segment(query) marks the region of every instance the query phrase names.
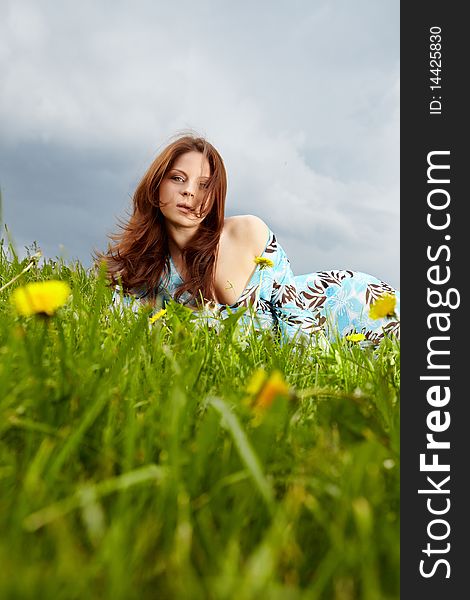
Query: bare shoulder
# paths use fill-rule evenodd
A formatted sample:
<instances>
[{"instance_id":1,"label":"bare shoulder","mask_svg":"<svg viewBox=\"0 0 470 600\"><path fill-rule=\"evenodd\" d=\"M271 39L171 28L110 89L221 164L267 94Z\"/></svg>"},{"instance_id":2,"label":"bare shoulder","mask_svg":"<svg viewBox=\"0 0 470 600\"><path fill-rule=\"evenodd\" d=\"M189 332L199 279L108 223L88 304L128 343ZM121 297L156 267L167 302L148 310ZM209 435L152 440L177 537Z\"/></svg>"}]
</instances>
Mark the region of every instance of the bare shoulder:
<instances>
[{"instance_id":1,"label":"bare shoulder","mask_svg":"<svg viewBox=\"0 0 470 600\"><path fill-rule=\"evenodd\" d=\"M238 215L225 218L224 228L228 237L236 244L242 244L246 247L247 245L255 255L261 254L266 245L269 229L266 223L260 218L254 215Z\"/></svg>"}]
</instances>

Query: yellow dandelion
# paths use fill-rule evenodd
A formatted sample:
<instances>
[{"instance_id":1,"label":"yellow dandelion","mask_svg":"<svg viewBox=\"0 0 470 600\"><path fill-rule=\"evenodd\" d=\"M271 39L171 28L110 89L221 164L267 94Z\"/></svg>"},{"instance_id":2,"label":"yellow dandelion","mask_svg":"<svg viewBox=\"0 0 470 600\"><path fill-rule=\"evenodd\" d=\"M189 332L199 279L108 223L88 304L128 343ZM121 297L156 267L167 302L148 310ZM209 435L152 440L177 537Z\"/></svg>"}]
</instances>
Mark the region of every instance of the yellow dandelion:
<instances>
[{"instance_id":1,"label":"yellow dandelion","mask_svg":"<svg viewBox=\"0 0 470 600\"><path fill-rule=\"evenodd\" d=\"M360 333L354 333L346 336L346 339L347 341L356 342L364 341L366 338L364 334Z\"/></svg>"},{"instance_id":2,"label":"yellow dandelion","mask_svg":"<svg viewBox=\"0 0 470 600\"><path fill-rule=\"evenodd\" d=\"M274 262L268 258L260 256L256 256L254 259L255 264L259 266L261 270L263 270L267 268L271 268L274 266Z\"/></svg>"},{"instance_id":3,"label":"yellow dandelion","mask_svg":"<svg viewBox=\"0 0 470 600\"><path fill-rule=\"evenodd\" d=\"M386 293L375 300L371 305L369 312L369 317L374 320L386 317L390 317L395 316L396 297L392 294Z\"/></svg>"},{"instance_id":4,"label":"yellow dandelion","mask_svg":"<svg viewBox=\"0 0 470 600\"><path fill-rule=\"evenodd\" d=\"M34 314L38 314L52 316L58 308L65 304L71 292L69 285L63 281L53 280L30 283L15 290L11 296L11 301L19 315L26 316L30 316Z\"/></svg>"},{"instance_id":5,"label":"yellow dandelion","mask_svg":"<svg viewBox=\"0 0 470 600\"><path fill-rule=\"evenodd\" d=\"M289 388L281 372L275 369L262 387L255 401L254 405L255 409L265 409L269 408L277 396L289 396Z\"/></svg>"},{"instance_id":6,"label":"yellow dandelion","mask_svg":"<svg viewBox=\"0 0 470 600\"><path fill-rule=\"evenodd\" d=\"M152 316L149 319L150 324L152 324L154 323L166 314L167 310L168 309L162 309L160 310Z\"/></svg>"},{"instance_id":7,"label":"yellow dandelion","mask_svg":"<svg viewBox=\"0 0 470 600\"><path fill-rule=\"evenodd\" d=\"M261 368L257 368L252 375L249 382L247 386L247 391L250 397L256 396L260 392L263 385L267 378L267 374L265 370ZM246 399L249 400L249 398Z\"/></svg>"}]
</instances>

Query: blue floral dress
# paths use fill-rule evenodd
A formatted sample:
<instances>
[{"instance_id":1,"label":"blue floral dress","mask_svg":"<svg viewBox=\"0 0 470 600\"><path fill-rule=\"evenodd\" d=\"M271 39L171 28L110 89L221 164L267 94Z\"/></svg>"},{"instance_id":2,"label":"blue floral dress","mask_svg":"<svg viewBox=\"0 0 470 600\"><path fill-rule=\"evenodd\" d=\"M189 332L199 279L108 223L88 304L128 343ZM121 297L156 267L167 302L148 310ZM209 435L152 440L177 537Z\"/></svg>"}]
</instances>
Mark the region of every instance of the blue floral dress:
<instances>
[{"instance_id":1,"label":"blue floral dress","mask_svg":"<svg viewBox=\"0 0 470 600\"><path fill-rule=\"evenodd\" d=\"M258 265L238 300L231 305L212 302L207 304L204 310L195 311L195 316L215 323L244 307L248 307L239 320L242 329L253 327L258 331L268 329L279 333L283 340L325 337L330 340L361 332L369 342L378 343L386 334L399 337L399 292L387 284L368 274L347 270L334 270L317 272L294 276L288 257L273 232L269 229L268 240L261 257L272 261L272 266ZM384 294L396 295L395 316L372 320L369 316L369 310L372 302ZM183 280L170 257L170 271L161 283L158 294L164 307ZM190 295L187 291L180 298L181 303L191 306ZM120 304L120 295L116 290L112 302ZM125 304L135 306L128 295L124 300ZM145 297L145 292L136 293L137 299Z\"/></svg>"}]
</instances>

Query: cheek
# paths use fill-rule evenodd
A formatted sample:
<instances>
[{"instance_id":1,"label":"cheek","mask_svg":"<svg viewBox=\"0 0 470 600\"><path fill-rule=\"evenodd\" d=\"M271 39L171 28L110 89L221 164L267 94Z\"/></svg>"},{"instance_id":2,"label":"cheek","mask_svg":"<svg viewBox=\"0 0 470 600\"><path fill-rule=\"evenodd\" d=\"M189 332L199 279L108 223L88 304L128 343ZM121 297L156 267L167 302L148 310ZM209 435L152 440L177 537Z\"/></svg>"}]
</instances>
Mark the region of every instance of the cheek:
<instances>
[{"instance_id":1,"label":"cheek","mask_svg":"<svg viewBox=\"0 0 470 600\"><path fill-rule=\"evenodd\" d=\"M162 183L160 186L159 190L159 194L160 202L162 203L166 203L170 200L172 193L171 186L168 185L168 183Z\"/></svg>"},{"instance_id":2,"label":"cheek","mask_svg":"<svg viewBox=\"0 0 470 600\"><path fill-rule=\"evenodd\" d=\"M213 205L211 195L209 194L205 199L205 213L207 214L212 211Z\"/></svg>"}]
</instances>

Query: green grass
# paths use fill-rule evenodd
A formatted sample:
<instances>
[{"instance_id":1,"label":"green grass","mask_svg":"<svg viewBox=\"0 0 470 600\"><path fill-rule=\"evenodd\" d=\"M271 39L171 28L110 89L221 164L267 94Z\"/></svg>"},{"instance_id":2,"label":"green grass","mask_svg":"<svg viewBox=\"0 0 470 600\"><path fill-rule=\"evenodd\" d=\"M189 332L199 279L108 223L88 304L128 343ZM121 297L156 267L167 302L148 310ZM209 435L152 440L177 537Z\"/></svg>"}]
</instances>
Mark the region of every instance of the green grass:
<instances>
[{"instance_id":1,"label":"green grass","mask_svg":"<svg viewBox=\"0 0 470 600\"><path fill-rule=\"evenodd\" d=\"M0 598L225 599L288 599L383 600L399 598L399 344L386 339L375 352L344 341L322 350L314 345L279 344L268 334L239 343L236 315L220 323L220 331L196 324L189 310L172 303L165 317L149 327L147 312L118 314L109 309L111 294L102 277L93 274L77 262L68 264L59 259L34 266L0 294ZM12 290L28 281L63 279L72 287L72 299L50 319L17 316L9 300ZM279 395L260 416L256 416L247 386L256 369L281 370L291 389L290 397ZM2 244L0 258L0 287L22 272L30 260L19 261L11 245Z\"/></svg>"}]
</instances>

